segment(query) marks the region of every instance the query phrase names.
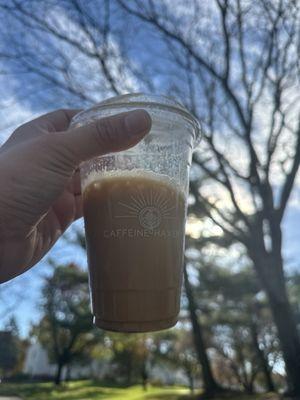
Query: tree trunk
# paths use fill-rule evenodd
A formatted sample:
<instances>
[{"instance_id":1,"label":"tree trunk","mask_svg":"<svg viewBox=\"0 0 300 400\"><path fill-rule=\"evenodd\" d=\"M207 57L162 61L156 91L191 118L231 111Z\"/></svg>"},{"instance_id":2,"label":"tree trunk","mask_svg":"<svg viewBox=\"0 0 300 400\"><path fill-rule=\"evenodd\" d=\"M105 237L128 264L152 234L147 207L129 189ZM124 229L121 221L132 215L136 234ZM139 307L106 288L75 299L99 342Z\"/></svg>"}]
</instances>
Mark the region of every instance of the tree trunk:
<instances>
[{"instance_id":1,"label":"tree trunk","mask_svg":"<svg viewBox=\"0 0 300 400\"><path fill-rule=\"evenodd\" d=\"M192 396L194 393L194 378L193 373L189 370L187 370L187 374L189 382L189 386L191 394Z\"/></svg>"},{"instance_id":2,"label":"tree trunk","mask_svg":"<svg viewBox=\"0 0 300 400\"><path fill-rule=\"evenodd\" d=\"M142 382L143 390L146 391L147 391L148 378L148 374L145 362L144 362L142 366L141 372Z\"/></svg>"},{"instance_id":3,"label":"tree trunk","mask_svg":"<svg viewBox=\"0 0 300 400\"><path fill-rule=\"evenodd\" d=\"M253 388L253 383L251 382L244 382L243 385L246 393L250 395L252 395L254 393Z\"/></svg>"},{"instance_id":4,"label":"tree trunk","mask_svg":"<svg viewBox=\"0 0 300 400\"><path fill-rule=\"evenodd\" d=\"M219 387L214 378L212 372L209 359L206 352L206 348L203 339L202 328L196 314L196 307L193 295L191 286L189 282L187 273L186 266L184 266L184 279L185 289L188 300L188 304L191 321L192 325L194 342L196 351L198 358L200 364L202 368L202 375L206 394L213 396L217 392Z\"/></svg>"},{"instance_id":5,"label":"tree trunk","mask_svg":"<svg viewBox=\"0 0 300 400\"><path fill-rule=\"evenodd\" d=\"M128 387L131 386L132 382L132 359L131 354L130 356L127 363L126 368L126 384Z\"/></svg>"},{"instance_id":6,"label":"tree trunk","mask_svg":"<svg viewBox=\"0 0 300 400\"><path fill-rule=\"evenodd\" d=\"M61 381L62 369L64 364L60 362L59 362L57 366L57 370L55 378L55 383L56 385L60 385Z\"/></svg>"},{"instance_id":7,"label":"tree trunk","mask_svg":"<svg viewBox=\"0 0 300 400\"><path fill-rule=\"evenodd\" d=\"M240 342L239 333L237 330L233 329L232 332L232 336L234 340L234 348L236 355L238 364L236 370L237 372L240 376L240 381L243 387L247 393L251 394L253 389L253 385L251 385L251 379L249 379L247 370L246 365L246 360L244 356L243 349L243 344Z\"/></svg>"},{"instance_id":8,"label":"tree trunk","mask_svg":"<svg viewBox=\"0 0 300 400\"><path fill-rule=\"evenodd\" d=\"M68 364L66 372L66 377L65 379L67 382L71 380L71 364Z\"/></svg>"},{"instance_id":9,"label":"tree trunk","mask_svg":"<svg viewBox=\"0 0 300 400\"><path fill-rule=\"evenodd\" d=\"M293 313L292 308L287 295L283 270L282 259L279 255L280 252L277 248L277 254L267 259L265 256L259 259L256 254L253 258L254 264L262 284L267 294L274 321L277 329L286 369L288 383L290 392L295 398L300 399L300 339L298 334L296 322Z\"/></svg>"},{"instance_id":10,"label":"tree trunk","mask_svg":"<svg viewBox=\"0 0 300 400\"><path fill-rule=\"evenodd\" d=\"M266 388L268 392L275 392L275 387L273 382L272 377L271 371L269 367L268 362L263 351L263 350L260 349L258 339L257 325L256 325L255 321L252 321L250 327L253 345L257 354L258 359L261 369L262 373L263 373L265 378Z\"/></svg>"},{"instance_id":11,"label":"tree trunk","mask_svg":"<svg viewBox=\"0 0 300 400\"><path fill-rule=\"evenodd\" d=\"M286 296L286 300L279 304L269 296L273 317L276 324L286 367L288 382L292 393L300 399L300 343L296 325L289 301ZM285 288L283 294L285 293Z\"/></svg>"}]
</instances>

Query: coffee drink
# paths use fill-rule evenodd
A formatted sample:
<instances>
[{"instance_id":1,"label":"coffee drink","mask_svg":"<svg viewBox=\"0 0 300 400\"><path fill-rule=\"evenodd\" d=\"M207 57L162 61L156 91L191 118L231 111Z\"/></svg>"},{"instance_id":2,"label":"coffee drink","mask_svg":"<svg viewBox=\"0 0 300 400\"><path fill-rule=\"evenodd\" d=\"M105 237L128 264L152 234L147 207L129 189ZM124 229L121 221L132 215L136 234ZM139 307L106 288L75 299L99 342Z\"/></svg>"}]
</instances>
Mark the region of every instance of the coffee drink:
<instances>
[{"instance_id":1,"label":"coffee drink","mask_svg":"<svg viewBox=\"0 0 300 400\"><path fill-rule=\"evenodd\" d=\"M92 307L96 325L104 329L127 332L139 332L159 330L172 326L176 323L179 310L182 274L186 201L183 191L168 176L136 170L108 172L104 175L91 174L84 187L83 200L90 283L92 298Z\"/></svg>"}]
</instances>

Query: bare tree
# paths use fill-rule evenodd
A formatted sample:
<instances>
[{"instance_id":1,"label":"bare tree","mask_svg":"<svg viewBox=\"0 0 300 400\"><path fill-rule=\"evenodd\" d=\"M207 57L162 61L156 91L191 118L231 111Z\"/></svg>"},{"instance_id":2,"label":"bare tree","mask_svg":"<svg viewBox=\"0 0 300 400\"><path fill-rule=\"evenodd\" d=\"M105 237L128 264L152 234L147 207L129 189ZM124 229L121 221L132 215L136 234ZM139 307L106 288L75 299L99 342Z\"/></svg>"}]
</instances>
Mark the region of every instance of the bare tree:
<instances>
[{"instance_id":1,"label":"bare tree","mask_svg":"<svg viewBox=\"0 0 300 400\"><path fill-rule=\"evenodd\" d=\"M188 306L192 327L195 347L197 356L200 364L202 368L202 373L205 392L206 396L214 397L215 394L219 391L221 391L221 389L215 380L207 353L207 349L204 338L203 331L202 327L197 315L197 306L195 301L191 284L190 284L186 265L184 265L184 283L185 291L188 301Z\"/></svg>"},{"instance_id":2,"label":"bare tree","mask_svg":"<svg viewBox=\"0 0 300 400\"><path fill-rule=\"evenodd\" d=\"M221 28L206 36L206 46L210 53L201 47L205 25L199 12L199 17L190 30L180 26L176 17L169 10L165 1L165 15L153 1L145 2L138 7L120 0L119 4L130 14L152 26L173 46L174 62L180 63L189 75L190 93L190 107L199 117L204 125L205 152L197 152L194 161L215 187L227 200L227 207L220 205L220 197L209 194L195 183L193 194L196 204L227 234L244 245L267 294L282 347L289 383L294 393L300 396L300 342L295 321L285 287L282 251L282 222L299 167L300 159L300 108L296 85L299 74L298 56L299 48L299 5L293 2L281 1L259 1L252 5L241 1L217 0L211 8L211 19L216 18ZM227 151L219 132L231 140L231 148L240 149L233 152ZM195 12L190 12L190 19L199 9L199 2L190 2ZM267 119L265 128L257 117L259 112L264 114L259 117ZM242 154L242 160L239 167L233 158ZM245 200L250 204L245 211ZM259 136L256 129L262 130Z\"/></svg>"},{"instance_id":3,"label":"bare tree","mask_svg":"<svg viewBox=\"0 0 300 400\"><path fill-rule=\"evenodd\" d=\"M100 15L96 17L84 11L80 0L64 1L60 5L55 1L47 1L42 5L34 1L24 2L16 0L1 2L0 6L2 19L8 16L14 24L14 28L18 31L17 36L14 31L3 27L1 35L6 45L5 49L0 53L0 58L6 62L3 73L11 72L23 77L20 90L17 87L17 96L25 102L27 97L34 96L46 106L55 102L60 96L64 96L64 102L86 106L93 104L103 96L110 94L119 94L133 89L128 83L124 64L117 61L123 59L109 37L110 27L110 16L109 1L104 1L104 7L100 10ZM59 14L63 7L64 13ZM69 10L70 16L66 15Z\"/></svg>"},{"instance_id":4,"label":"bare tree","mask_svg":"<svg viewBox=\"0 0 300 400\"><path fill-rule=\"evenodd\" d=\"M300 396L300 341L285 285L282 249L282 223L291 193L295 183L300 161L300 123L299 90L300 15L299 2L284 0L259 0L255 2L240 0L216 0L211 2L175 0L155 1L151 0L126 2L122 0L90 2L75 0L48 0L44 2L12 0L0 2L0 7L8 21L13 21L15 29L8 31L2 28L1 35L11 43L10 50L3 49L3 56L16 73L29 74L31 85L36 95L42 90L40 97L49 103L63 94L65 104L80 102L87 105L96 101L103 95L122 93L136 88L151 91L160 90L177 95L203 121L203 149L195 154L194 161L200 176L192 181L193 212L196 216L204 213L228 236L244 245L269 300L282 348L290 388L296 395Z\"/></svg>"}]
</instances>

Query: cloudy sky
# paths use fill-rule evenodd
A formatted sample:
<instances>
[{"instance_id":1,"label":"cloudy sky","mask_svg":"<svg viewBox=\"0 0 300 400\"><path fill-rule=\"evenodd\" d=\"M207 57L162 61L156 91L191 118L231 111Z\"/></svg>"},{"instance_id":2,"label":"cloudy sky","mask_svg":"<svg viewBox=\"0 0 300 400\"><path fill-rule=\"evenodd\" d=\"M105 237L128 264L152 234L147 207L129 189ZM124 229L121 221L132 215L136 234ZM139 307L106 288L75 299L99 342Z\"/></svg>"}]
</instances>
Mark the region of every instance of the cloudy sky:
<instances>
[{"instance_id":1,"label":"cloudy sky","mask_svg":"<svg viewBox=\"0 0 300 400\"><path fill-rule=\"evenodd\" d=\"M47 68L47 63L62 67L64 60L60 55L69 54L71 61L69 72L77 89L84 82L85 93L90 93L92 98L82 99L68 95L63 91L58 91L45 81L31 73L24 73L20 65L12 67L11 73L1 74L2 69L0 64L0 90L2 94L0 102L0 137L1 143L9 136L15 127L47 111L62 107L86 107L94 101L112 94L99 74L93 74L98 66L83 56L79 57L72 47L65 43L57 43L44 36L35 37L18 22L13 20L4 22L8 25L0 31L2 36L5 29L6 46L10 47L12 38L8 34L14 32L14 38L21 39L27 54L31 55L29 61L37 65L43 61ZM43 277L51 272L51 267L48 262L49 258L63 264L72 261L86 268L85 253L67 240L61 239L47 256L32 270L8 283L0 286L0 327L13 314L17 317L21 333L26 336L32 322L38 321L40 315L38 304L41 299L40 292ZM120 19L116 13L115 33L124 32L135 36L135 47L131 47L122 42L122 50L126 49L126 55L130 57L131 66L151 77L154 91L168 93L172 86L172 74L176 74L176 80L185 79L183 72L176 70L174 65L167 56L167 46L157 42L155 34L148 28L137 30L132 21ZM298 259L300 255L300 179L298 179L283 223L284 255L287 271L292 269L300 271ZM67 33L76 35L89 51L91 44L78 28L75 20L71 19L66 9L65 12L53 8L51 12L47 14L47 18L53 19L58 26L67 27ZM122 91L146 90L146 86L138 83L122 64L110 63L109 68L113 74L122 76ZM236 141L228 141L225 130L221 130L219 133L225 149L230 152L233 162L241 160L243 156ZM268 129L268 103L267 99L255 116L260 124L259 134L263 137L263 132ZM188 227L188 232L195 237L203 231L203 221L194 221ZM120 59L121 51L117 42L111 38L109 51L117 56L115 60ZM66 233L70 240L74 229L82 229L82 221L80 221ZM299 90L293 89L285 100L287 102L299 94ZM174 9L181 18L187 9L179 7ZM241 191L240 196L244 210L249 206ZM36 48L42 53L42 59L36 59ZM280 179L276 169L273 174L273 181ZM221 201L225 204L227 198L223 197ZM207 16L212 11L207 8ZM276 157L281 157L280 150ZM188 21L189 15L184 15ZM52 56L57 51L57 57ZM99 43L103 40L99 36ZM126 39L120 36L120 40ZM199 41L199 45L205 45ZM11 25L15 28L10 30ZM206 226L206 230L211 228Z\"/></svg>"},{"instance_id":2,"label":"cloudy sky","mask_svg":"<svg viewBox=\"0 0 300 400\"><path fill-rule=\"evenodd\" d=\"M71 244L74 234L77 229L83 229L83 221L79 221L67 231L66 235L67 239L61 238L47 256L42 260L31 270L9 282L1 285L0 298L0 326L4 326L7 320L11 315L15 315L18 321L20 330L23 336L26 336L31 324L38 321L40 317L39 303L41 300L41 296L40 292L43 279L47 274L51 273L52 268L47 261L50 259L54 260L58 263L64 264L70 262L74 262L86 269L86 257L84 252L77 246ZM300 271L299 259L300 255L300 188L298 185L294 190L284 221L283 227L284 233L284 254L286 263L289 271L291 269ZM30 119L38 114L34 109L30 110L10 94L7 102L8 106L0 111L4 127L1 132L1 141L5 140L15 127ZM204 229L206 229L206 235L212 228L210 224L204 227L202 221L193 220L187 227L188 233L195 237L199 236ZM215 229L212 233L216 234Z\"/></svg>"}]
</instances>

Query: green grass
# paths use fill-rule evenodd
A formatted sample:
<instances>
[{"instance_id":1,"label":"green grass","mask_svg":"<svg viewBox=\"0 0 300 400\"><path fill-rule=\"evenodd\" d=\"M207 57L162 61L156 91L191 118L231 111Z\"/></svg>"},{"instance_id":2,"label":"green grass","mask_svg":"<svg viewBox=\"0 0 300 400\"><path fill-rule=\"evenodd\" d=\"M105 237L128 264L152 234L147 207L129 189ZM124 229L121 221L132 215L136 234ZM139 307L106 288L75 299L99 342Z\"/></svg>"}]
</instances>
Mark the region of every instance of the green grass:
<instances>
[{"instance_id":1,"label":"green grass","mask_svg":"<svg viewBox=\"0 0 300 400\"><path fill-rule=\"evenodd\" d=\"M99 384L89 381L77 381L64 384L59 388L50 383L22 384L0 384L0 395L13 396L19 396L25 400L103 400L107 399L112 400L154 400L158 399L165 400L190 400L190 397L184 396L190 392L186 389L177 387L158 388L154 387L149 388L146 392L139 386L134 386L125 389L123 388L103 386Z\"/></svg>"},{"instance_id":2,"label":"green grass","mask_svg":"<svg viewBox=\"0 0 300 400\"><path fill-rule=\"evenodd\" d=\"M24 400L107 400L105 399L114 400L193 400L196 398L189 395L189 390L181 387L166 387L162 388L156 387L150 387L146 392L139 386L133 386L129 388L125 388L103 386L98 383L90 381L78 381L63 384L59 389L50 383L22 384L0 384L0 396L19 396ZM241 396L235 398L241 400L277 400L277 398L271 395L251 396ZM221 398L215 400L222 400Z\"/></svg>"}]
</instances>

